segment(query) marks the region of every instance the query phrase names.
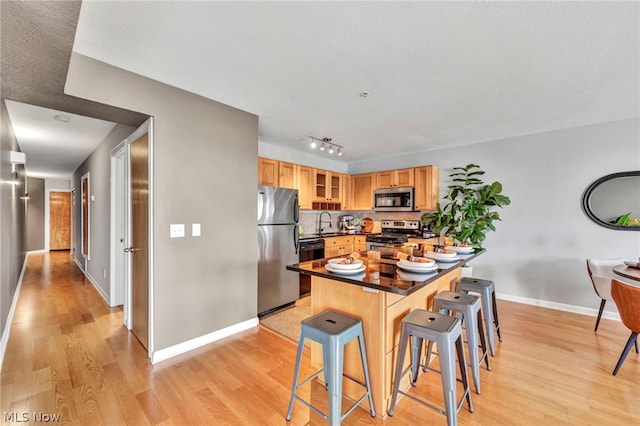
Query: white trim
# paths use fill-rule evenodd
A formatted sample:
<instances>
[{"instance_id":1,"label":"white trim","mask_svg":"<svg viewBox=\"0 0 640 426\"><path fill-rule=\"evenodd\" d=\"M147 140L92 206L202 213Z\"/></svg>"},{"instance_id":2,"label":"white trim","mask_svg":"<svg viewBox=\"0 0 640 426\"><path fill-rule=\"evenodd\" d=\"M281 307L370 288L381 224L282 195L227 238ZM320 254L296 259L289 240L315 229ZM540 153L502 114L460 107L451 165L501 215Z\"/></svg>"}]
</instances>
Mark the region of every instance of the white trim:
<instances>
[{"instance_id":1,"label":"white trim","mask_svg":"<svg viewBox=\"0 0 640 426\"><path fill-rule=\"evenodd\" d=\"M83 271L85 277L89 280L108 306L110 306L109 303L109 298L106 292L97 284L97 280L87 271Z\"/></svg>"},{"instance_id":2,"label":"white trim","mask_svg":"<svg viewBox=\"0 0 640 426\"><path fill-rule=\"evenodd\" d=\"M33 252L27 252L23 264L22 269L19 276L18 281L12 302L5 324L5 325L0 342L0 371L2 368L5 353L9 338L12 322L21 288L24 275L26 268L27 262L29 255Z\"/></svg>"},{"instance_id":3,"label":"white trim","mask_svg":"<svg viewBox=\"0 0 640 426\"><path fill-rule=\"evenodd\" d=\"M257 317L253 318L213 332L184 342L164 349L153 352L151 356L151 363L154 364L214 342L238 333L257 326L259 325L259 321Z\"/></svg>"},{"instance_id":4,"label":"white trim","mask_svg":"<svg viewBox=\"0 0 640 426\"><path fill-rule=\"evenodd\" d=\"M91 192L90 171L81 176L80 185L81 189L80 193L81 209L81 225L80 229L81 237L80 241L81 251L81 256L83 257L85 266L90 259L91 249L90 251L91 243L90 232L91 222ZM87 217L85 218L84 210L83 205L83 182L86 178L87 182ZM84 254L85 250L84 243L84 221L88 219L87 234L87 240L88 246L86 251L87 253L86 255Z\"/></svg>"},{"instance_id":5,"label":"white trim","mask_svg":"<svg viewBox=\"0 0 640 426\"><path fill-rule=\"evenodd\" d=\"M153 143L154 139L153 116L147 120L148 142L148 203L148 246L149 250L148 254L149 264L149 347L149 358L155 352L154 323L154 251L154 195L154 181L153 176L154 162L153 160L154 156Z\"/></svg>"},{"instance_id":6,"label":"white trim","mask_svg":"<svg viewBox=\"0 0 640 426\"><path fill-rule=\"evenodd\" d=\"M118 191L117 180L117 164L121 157L126 163L126 139L112 149L110 159L110 168L111 172L110 181L110 267L110 301L109 305L112 307L118 305L118 298L117 279L118 277L116 265L116 253L118 245L118 239L116 234L117 220L117 215L116 208ZM126 301L122 306L126 310ZM124 317L126 322L126 311ZM126 176L125 178L125 186L126 184Z\"/></svg>"},{"instance_id":7,"label":"white trim","mask_svg":"<svg viewBox=\"0 0 640 426\"><path fill-rule=\"evenodd\" d=\"M91 274L87 271L85 271L84 266L74 257L72 257L73 260L79 268L83 274L91 283L104 300L108 306L109 304L109 300L107 295L105 291L97 285L95 278L91 276Z\"/></svg>"},{"instance_id":8,"label":"white trim","mask_svg":"<svg viewBox=\"0 0 640 426\"><path fill-rule=\"evenodd\" d=\"M38 250L33 250L25 252L28 254L39 254L46 253L49 251L46 249L40 249Z\"/></svg>"},{"instance_id":9,"label":"white trim","mask_svg":"<svg viewBox=\"0 0 640 426\"><path fill-rule=\"evenodd\" d=\"M596 317L598 313L598 309L587 308L579 306L560 303L542 300L500 293L496 293L496 298L509 301L548 308L558 310L579 314ZM605 318L619 321L621 320L619 314L614 312L603 311L602 319ZM612 302L611 305L615 305Z\"/></svg>"}]
</instances>

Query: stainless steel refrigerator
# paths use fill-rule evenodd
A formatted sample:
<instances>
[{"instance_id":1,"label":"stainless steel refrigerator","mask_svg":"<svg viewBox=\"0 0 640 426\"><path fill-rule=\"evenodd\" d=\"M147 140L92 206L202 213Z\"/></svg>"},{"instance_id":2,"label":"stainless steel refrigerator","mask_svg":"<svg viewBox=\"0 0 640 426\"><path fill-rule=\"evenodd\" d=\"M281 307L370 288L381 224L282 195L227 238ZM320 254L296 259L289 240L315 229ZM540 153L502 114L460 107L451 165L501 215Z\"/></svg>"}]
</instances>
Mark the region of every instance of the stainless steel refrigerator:
<instances>
[{"instance_id":1,"label":"stainless steel refrigerator","mask_svg":"<svg viewBox=\"0 0 640 426\"><path fill-rule=\"evenodd\" d=\"M258 313L262 314L293 302L299 298L299 278L298 273L286 270L286 265L298 263L299 236L298 225L299 216L298 197L298 190L265 186L258 186L258 253L259 257L258 268Z\"/></svg>"}]
</instances>

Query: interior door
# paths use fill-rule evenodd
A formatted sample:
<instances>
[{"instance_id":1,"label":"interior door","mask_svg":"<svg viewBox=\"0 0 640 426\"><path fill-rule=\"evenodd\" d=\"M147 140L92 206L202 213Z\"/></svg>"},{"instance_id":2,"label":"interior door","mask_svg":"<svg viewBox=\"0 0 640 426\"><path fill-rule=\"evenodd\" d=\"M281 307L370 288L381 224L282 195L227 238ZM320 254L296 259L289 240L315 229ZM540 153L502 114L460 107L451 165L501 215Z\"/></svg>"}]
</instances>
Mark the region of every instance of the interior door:
<instances>
[{"instance_id":1,"label":"interior door","mask_svg":"<svg viewBox=\"0 0 640 426\"><path fill-rule=\"evenodd\" d=\"M127 250L130 254L131 286L131 314L132 322L131 327L132 331L144 347L148 349L149 339L149 249L148 244L149 190L148 157L149 141L147 132L134 141L129 146L130 176L129 182L130 200L130 246Z\"/></svg>"},{"instance_id":2,"label":"interior door","mask_svg":"<svg viewBox=\"0 0 640 426\"><path fill-rule=\"evenodd\" d=\"M49 206L50 222L50 250L69 250L71 246L71 198L69 192L50 192Z\"/></svg>"}]
</instances>

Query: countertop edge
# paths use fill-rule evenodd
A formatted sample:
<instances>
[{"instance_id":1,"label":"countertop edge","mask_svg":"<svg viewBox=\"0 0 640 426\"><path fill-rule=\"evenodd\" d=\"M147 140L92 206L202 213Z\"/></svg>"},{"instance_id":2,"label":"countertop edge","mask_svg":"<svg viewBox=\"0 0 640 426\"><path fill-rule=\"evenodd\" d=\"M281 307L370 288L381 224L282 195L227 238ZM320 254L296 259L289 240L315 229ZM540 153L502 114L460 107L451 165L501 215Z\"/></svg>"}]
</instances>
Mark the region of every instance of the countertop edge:
<instances>
[{"instance_id":1,"label":"countertop edge","mask_svg":"<svg viewBox=\"0 0 640 426\"><path fill-rule=\"evenodd\" d=\"M298 272L302 274L340 281L349 284L388 292L406 296L415 292L426 286L445 275L456 268L464 266L468 262L474 259L485 252L485 248L480 250L454 263L448 264L448 268L441 268L438 272L419 284L414 285L407 289L386 286L353 279L346 275L340 275L327 272L319 272L307 269L301 268L299 263L285 266L287 270ZM323 258L321 261L327 260ZM319 262L317 261L309 261L312 262Z\"/></svg>"}]
</instances>

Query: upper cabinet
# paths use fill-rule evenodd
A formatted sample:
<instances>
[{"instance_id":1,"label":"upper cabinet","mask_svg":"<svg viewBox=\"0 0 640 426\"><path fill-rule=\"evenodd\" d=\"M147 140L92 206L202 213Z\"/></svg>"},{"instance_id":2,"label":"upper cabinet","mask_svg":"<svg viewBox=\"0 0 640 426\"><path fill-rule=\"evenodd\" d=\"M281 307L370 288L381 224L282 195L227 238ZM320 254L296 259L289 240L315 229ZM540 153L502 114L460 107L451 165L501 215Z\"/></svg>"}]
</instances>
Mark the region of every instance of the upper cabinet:
<instances>
[{"instance_id":1,"label":"upper cabinet","mask_svg":"<svg viewBox=\"0 0 640 426\"><path fill-rule=\"evenodd\" d=\"M314 189L314 169L310 167L299 165L295 165L295 187L299 192L299 208L305 210L311 210L313 207L313 202L315 198Z\"/></svg>"},{"instance_id":2,"label":"upper cabinet","mask_svg":"<svg viewBox=\"0 0 640 426\"><path fill-rule=\"evenodd\" d=\"M430 165L428 166L418 167L414 169L414 184L415 188L414 197L415 210L435 210L438 201L439 191L439 170L437 166Z\"/></svg>"},{"instance_id":3,"label":"upper cabinet","mask_svg":"<svg viewBox=\"0 0 640 426\"><path fill-rule=\"evenodd\" d=\"M258 159L258 184L268 186L278 186L279 168L278 170L279 161L260 157Z\"/></svg>"},{"instance_id":4,"label":"upper cabinet","mask_svg":"<svg viewBox=\"0 0 640 426\"><path fill-rule=\"evenodd\" d=\"M314 169L314 191L315 199L313 205L313 210L341 210L342 194L342 174L320 169Z\"/></svg>"},{"instance_id":5,"label":"upper cabinet","mask_svg":"<svg viewBox=\"0 0 640 426\"><path fill-rule=\"evenodd\" d=\"M278 182L278 186L280 187L292 189L297 189L295 183L295 164L280 161L278 167L279 173Z\"/></svg>"},{"instance_id":6,"label":"upper cabinet","mask_svg":"<svg viewBox=\"0 0 640 426\"><path fill-rule=\"evenodd\" d=\"M373 211L373 190L378 188L415 187L414 200L415 210L435 210L439 194L439 172L437 166L426 166L352 175L348 175L267 158L258 157L258 177L260 185L285 187L299 190L299 205L302 210L350 210Z\"/></svg>"},{"instance_id":7,"label":"upper cabinet","mask_svg":"<svg viewBox=\"0 0 640 426\"><path fill-rule=\"evenodd\" d=\"M376 177L376 173L368 173L364 174L350 175L350 210L366 210L368 211L373 210L373 194L374 184Z\"/></svg>"},{"instance_id":8,"label":"upper cabinet","mask_svg":"<svg viewBox=\"0 0 640 426\"><path fill-rule=\"evenodd\" d=\"M375 173L376 177L376 188L410 187L414 186L414 168L403 169L384 171Z\"/></svg>"}]
</instances>

